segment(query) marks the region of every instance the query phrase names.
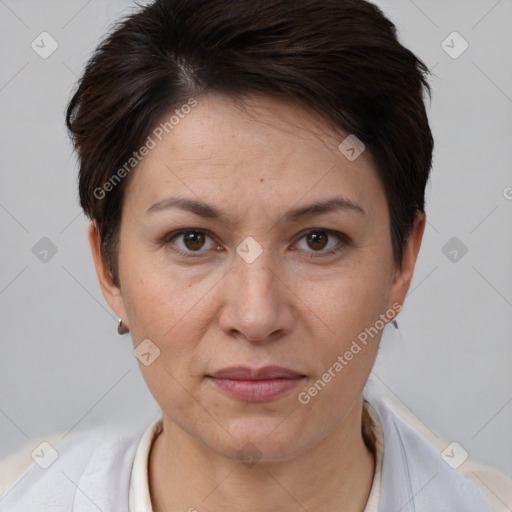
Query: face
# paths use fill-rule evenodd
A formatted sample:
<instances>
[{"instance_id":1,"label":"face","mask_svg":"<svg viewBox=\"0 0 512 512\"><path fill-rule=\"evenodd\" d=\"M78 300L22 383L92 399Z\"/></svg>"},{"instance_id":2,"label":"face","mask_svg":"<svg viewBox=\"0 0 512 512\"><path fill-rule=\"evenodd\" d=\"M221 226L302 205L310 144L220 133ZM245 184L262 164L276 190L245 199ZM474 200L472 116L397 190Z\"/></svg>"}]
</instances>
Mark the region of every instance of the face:
<instances>
[{"instance_id":1,"label":"face","mask_svg":"<svg viewBox=\"0 0 512 512\"><path fill-rule=\"evenodd\" d=\"M422 233L422 222L416 225L400 271L394 266L386 198L371 161L366 153L351 161L337 148L344 137L335 133L309 112L275 99L254 96L243 110L225 97L211 94L197 98L198 104L160 140L133 172L125 192L119 243L119 289L109 280L97 248L97 235L91 227L90 236L102 289L113 310L129 326L135 347L143 347L147 364L139 363L147 385L164 413L164 421L177 426L198 444L229 458L236 458L239 448L252 442L267 460L282 460L302 454L336 430L359 400L375 359L383 325L393 317L407 292ZM214 373L236 365L257 369L273 365L294 371L296 378L243 383L211 378Z\"/></svg>"}]
</instances>

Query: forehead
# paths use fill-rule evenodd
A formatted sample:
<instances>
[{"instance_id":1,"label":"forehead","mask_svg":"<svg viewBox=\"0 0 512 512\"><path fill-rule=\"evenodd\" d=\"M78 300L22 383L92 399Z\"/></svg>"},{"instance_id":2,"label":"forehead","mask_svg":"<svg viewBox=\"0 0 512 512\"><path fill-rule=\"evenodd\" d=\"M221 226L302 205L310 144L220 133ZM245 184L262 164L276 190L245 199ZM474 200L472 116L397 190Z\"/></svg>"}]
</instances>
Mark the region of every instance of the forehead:
<instances>
[{"instance_id":1,"label":"forehead","mask_svg":"<svg viewBox=\"0 0 512 512\"><path fill-rule=\"evenodd\" d=\"M126 199L139 205L158 202L171 192L212 199L216 203L237 199L238 209L256 199L262 208L280 203L295 202L306 196L311 200L339 192L352 201L370 204L382 193L370 155L365 151L353 162L340 151L339 146L347 135L333 130L319 116L292 103L265 96L253 97L241 104L221 95L209 94L197 98L197 105L180 116L174 116L174 123L165 125L177 109L167 113L151 134L154 146L138 165L128 185Z\"/></svg>"}]
</instances>

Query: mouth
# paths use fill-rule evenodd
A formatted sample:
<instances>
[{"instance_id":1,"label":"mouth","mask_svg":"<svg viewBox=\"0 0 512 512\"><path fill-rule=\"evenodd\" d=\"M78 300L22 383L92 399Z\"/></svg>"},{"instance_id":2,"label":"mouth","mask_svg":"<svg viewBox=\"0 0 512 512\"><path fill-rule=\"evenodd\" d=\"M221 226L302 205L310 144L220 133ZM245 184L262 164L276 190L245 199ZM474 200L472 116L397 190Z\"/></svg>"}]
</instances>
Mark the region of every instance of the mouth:
<instances>
[{"instance_id":1,"label":"mouth","mask_svg":"<svg viewBox=\"0 0 512 512\"><path fill-rule=\"evenodd\" d=\"M305 380L306 376L296 371L286 368L275 366L269 366L257 369L241 366L237 366L220 370L206 377L219 390L227 395L240 400L252 402L262 402L275 399L285 394Z\"/></svg>"}]
</instances>

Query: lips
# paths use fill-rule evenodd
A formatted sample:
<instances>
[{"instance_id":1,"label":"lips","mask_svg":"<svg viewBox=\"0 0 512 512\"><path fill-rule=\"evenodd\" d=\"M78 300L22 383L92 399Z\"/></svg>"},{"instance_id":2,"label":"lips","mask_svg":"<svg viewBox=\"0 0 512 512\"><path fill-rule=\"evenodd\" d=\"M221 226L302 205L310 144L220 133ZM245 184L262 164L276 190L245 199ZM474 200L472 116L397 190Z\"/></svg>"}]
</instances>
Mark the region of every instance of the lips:
<instances>
[{"instance_id":1,"label":"lips","mask_svg":"<svg viewBox=\"0 0 512 512\"><path fill-rule=\"evenodd\" d=\"M295 371L284 367L274 366L268 366L257 369L258 368L253 369L245 366L239 366L235 367L231 367L220 370L208 376L215 378L219 378L235 380L250 380L254 381L261 380L284 379L295 379L305 376Z\"/></svg>"},{"instance_id":2,"label":"lips","mask_svg":"<svg viewBox=\"0 0 512 512\"><path fill-rule=\"evenodd\" d=\"M207 375L207 379L214 385L216 389L233 398L247 402L263 402L273 400L286 394L300 383L306 376L293 370L277 366L269 366L257 369L241 366L222 369L210 375Z\"/></svg>"}]
</instances>

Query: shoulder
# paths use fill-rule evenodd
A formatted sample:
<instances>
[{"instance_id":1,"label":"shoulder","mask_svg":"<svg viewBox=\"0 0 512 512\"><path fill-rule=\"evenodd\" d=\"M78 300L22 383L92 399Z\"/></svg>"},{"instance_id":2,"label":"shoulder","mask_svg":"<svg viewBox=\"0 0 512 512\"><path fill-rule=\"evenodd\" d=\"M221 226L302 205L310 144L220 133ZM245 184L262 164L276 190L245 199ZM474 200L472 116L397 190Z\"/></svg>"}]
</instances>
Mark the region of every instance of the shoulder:
<instances>
[{"instance_id":1,"label":"shoulder","mask_svg":"<svg viewBox=\"0 0 512 512\"><path fill-rule=\"evenodd\" d=\"M469 510L491 510L497 512L509 512L512 501L512 480L494 468L472 460L454 444L445 441L400 405L387 399L372 397L367 400L377 413L384 431L384 465L387 470L387 475L383 475L383 484L392 485L399 481L401 471L403 486L410 485L412 495L417 490L424 488L412 501L422 510L421 505L423 501L426 509L429 496L444 496L449 510L462 505Z\"/></svg>"},{"instance_id":2,"label":"shoulder","mask_svg":"<svg viewBox=\"0 0 512 512\"><path fill-rule=\"evenodd\" d=\"M468 459L461 468L461 473L477 487L481 493L490 504L495 512L510 512L512 509L512 479L491 466L479 462L471 459Z\"/></svg>"},{"instance_id":3,"label":"shoulder","mask_svg":"<svg viewBox=\"0 0 512 512\"><path fill-rule=\"evenodd\" d=\"M102 428L93 428L65 436L57 434L41 439L28 442L21 449L3 460L0 466L0 510L18 511L31 509L59 511L75 509L77 488L83 489L89 486L101 495L102 488L112 490L116 487L123 490L128 489L130 470L137 443L141 436L142 432L123 430L110 425Z\"/></svg>"}]
</instances>

